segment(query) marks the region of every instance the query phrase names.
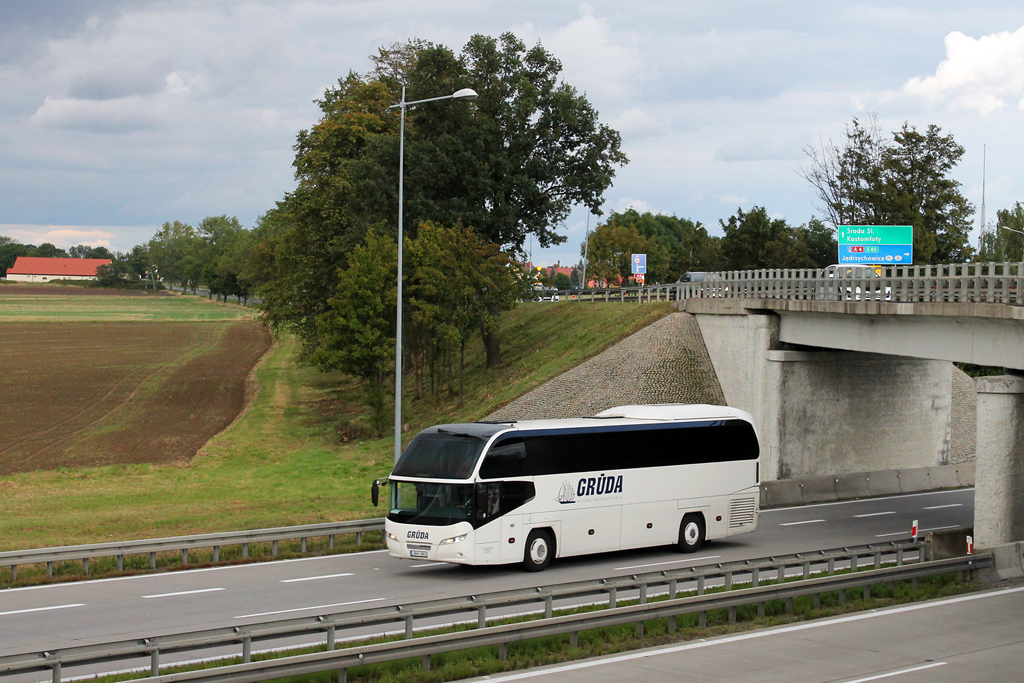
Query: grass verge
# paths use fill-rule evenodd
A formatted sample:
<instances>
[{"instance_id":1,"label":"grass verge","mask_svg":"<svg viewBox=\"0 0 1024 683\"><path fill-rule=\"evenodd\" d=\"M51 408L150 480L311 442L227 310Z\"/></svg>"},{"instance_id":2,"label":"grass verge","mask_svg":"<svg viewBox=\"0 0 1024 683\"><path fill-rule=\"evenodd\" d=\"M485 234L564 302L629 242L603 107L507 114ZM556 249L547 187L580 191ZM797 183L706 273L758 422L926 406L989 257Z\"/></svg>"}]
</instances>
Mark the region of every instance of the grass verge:
<instances>
[{"instance_id":1,"label":"grass verge","mask_svg":"<svg viewBox=\"0 0 1024 683\"><path fill-rule=\"evenodd\" d=\"M419 658L349 668L346 680L373 683L422 683L446 681L503 673L646 648L876 609L957 595L981 589L981 584L959 582L954 573L920 579L916 588L909 581L872 585L870 598L864 599L861 591L849 591L843 601L837 591L821 593L818 608L810 596L794 598L791 613L783 600L766 601L763 616L758 616L757 605L737 607L735 623L730 623L727 609L710 610L706 614L706 627L700 627L698 614L678 616L674 631L666 618L643 621L643 636L634 624L580 631L576 645L572 647L568 634L508 643L505 660L500 658L497 645L431 656L429 671L424 670ZM279 679L291 683L333 683L338 679L334 671ZM181 667L164 667L162 674L241 663L240 657ZM325 650L321 647L263 653L252 656L253 662ZM339 647L352 647L402 639L400 635L344 643ZM418 632L422 636L470 630L472 626L461 625ZM102 683L138 679L147 674L139 673L96 678ZM569 610L555 610L555 616L600 610L602 606L588 606ZM532 620L540 616L522 616L510 619L489 621L488 626ZM619 607L636 602L619 601ZM657 597L649 601L654 602L667 598Z\"/></svg>"}]
</instances>

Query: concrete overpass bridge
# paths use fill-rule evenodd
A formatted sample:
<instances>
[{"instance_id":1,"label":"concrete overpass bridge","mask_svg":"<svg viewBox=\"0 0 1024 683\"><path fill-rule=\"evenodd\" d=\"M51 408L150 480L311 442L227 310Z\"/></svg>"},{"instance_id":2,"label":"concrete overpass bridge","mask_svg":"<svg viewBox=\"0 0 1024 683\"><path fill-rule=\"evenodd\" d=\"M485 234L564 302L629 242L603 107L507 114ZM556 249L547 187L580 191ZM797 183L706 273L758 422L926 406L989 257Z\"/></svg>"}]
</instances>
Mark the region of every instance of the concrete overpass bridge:
<instances>
[{"instance_id":1,"label":"concrete overpass bridge","mask_svg":"<svg viewBox=\"0 0 1024 683\"><path fill-rule=\"evenodd\" d=\"M978 547L992 547L1024 539L1024 263L742 271L709 273L704 281L674 285L671 295L697 319L728 404L751 411L760 427L766 478L788 479L949 466L952 362L1003 367L1008 374L974 379L977 405L975 538Z\"/></svg>"}]
</instances>

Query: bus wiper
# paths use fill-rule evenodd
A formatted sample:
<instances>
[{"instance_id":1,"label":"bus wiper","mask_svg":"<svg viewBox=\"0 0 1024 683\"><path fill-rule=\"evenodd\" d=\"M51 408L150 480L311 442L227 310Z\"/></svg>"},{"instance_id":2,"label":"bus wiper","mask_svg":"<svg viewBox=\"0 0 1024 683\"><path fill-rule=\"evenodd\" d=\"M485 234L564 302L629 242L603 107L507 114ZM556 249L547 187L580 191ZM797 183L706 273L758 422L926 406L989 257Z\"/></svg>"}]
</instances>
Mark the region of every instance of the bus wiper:
<instances>
[{"instance_id":1,"label":"bus wiper","mask_svg":"<svg viewBox=\"0 0 1024 683\"><path fill-rule=\"evenodd\" d=\"M440 428L436 432L459 437L479 439L480 437L476 435L467 433L453 431Z\"/></svg>"}]
</instances>

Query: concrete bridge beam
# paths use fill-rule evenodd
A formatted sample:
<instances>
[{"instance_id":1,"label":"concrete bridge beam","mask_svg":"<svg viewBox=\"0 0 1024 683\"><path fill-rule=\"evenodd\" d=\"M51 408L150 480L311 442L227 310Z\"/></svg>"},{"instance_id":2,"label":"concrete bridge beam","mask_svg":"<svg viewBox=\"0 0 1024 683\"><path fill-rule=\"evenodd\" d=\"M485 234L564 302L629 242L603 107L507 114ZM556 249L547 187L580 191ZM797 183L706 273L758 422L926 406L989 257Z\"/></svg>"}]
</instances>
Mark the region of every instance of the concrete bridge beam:
<instances>
[{"instance_id":1,"label":"concrete bridge beam","mask_svg":"<svg viewBox=\"0 0 1024 683\"><path fill-rule=\"evenodd\" d=\"M977 458L975 502L975 544L980 548L990 548L1024 539L1024 376L1005 375L974 379L978 395L977 412Z\"/></svg>"}]
</instances>

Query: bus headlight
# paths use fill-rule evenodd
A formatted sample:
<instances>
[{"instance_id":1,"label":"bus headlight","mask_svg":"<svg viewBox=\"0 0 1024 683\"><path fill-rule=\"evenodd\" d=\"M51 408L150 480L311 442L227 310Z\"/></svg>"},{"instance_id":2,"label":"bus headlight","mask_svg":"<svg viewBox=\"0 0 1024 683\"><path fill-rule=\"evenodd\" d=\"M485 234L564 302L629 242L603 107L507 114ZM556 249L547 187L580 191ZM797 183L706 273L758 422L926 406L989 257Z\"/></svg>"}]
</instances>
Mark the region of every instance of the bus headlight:
<instances>
[{"instance_id":1,"label":"bus headlight","mask_svg":"<svg viewBox=\"0 0 1024 683\"><path fill-rule=\"evenodd\" d=\"M390 532L386 532L388 539L398 542L398 537L394 534Z\"/></svg>"},{"instance_id":2,"label":"bus headlight","mask_svg":"<svg viewBox=\"0 0 1024 683\"><path fill-rule=\"evenodd\" d=\"M463 534L458 536L446 539L440 541L439 546L457 543L464 541L468 534Z\"/></svg>"}]
</instances>

